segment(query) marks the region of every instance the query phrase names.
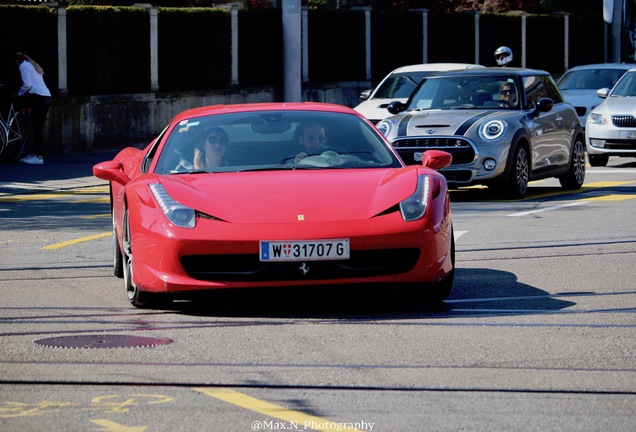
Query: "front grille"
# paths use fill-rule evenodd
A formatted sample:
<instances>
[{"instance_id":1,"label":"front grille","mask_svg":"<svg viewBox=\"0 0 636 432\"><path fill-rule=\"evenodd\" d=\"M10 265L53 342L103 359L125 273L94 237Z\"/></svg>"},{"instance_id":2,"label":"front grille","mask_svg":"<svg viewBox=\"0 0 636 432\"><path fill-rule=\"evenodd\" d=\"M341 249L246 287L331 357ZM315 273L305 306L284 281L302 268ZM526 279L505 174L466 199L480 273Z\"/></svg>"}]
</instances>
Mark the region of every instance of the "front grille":
<instances>
[{"instance_id":1,"label":"front grille","mask_svg":"<svg viewBox=\"0 0 636 432\"><path fill-rule=\"evenodd\" d=\"M452 155L452 161L451 165L458 165L472 163L475 159L475 152L473 147L467 139L460 137L405 137L403 138L398 138L392 143L406 164L418 164L421 162L415 160L414 153L418 153L433 149L446 151Z\"/></svg>"},{"instance_id":2,"label":"front grille","mask_svg":"<svg viewBox=\"0 0 636 432\"><path fill-rule=\"evenodd\" d=\"M277 262L260 262L258 254L240 255L195 255L182 257L181 262L188 275L194 279L216 281L238 281L242 282L263 281L297 281L331 279L341 279L380 276L404 273L410 271L416 263L419 257L419 250L412 248L398 249L351 251L350 259L333 261ZM304 275L300 268L305 262L309 271Z\"/></svg>"},{"instance_id":3,"label":"front grille","mask_svg":"<svg viewBox=\"0 0 636 432\"><path fill-rule=\"evenodd\" d=\"M616 127L627 128L635 128L636 126L636 119L634 116L630 115L614 115L610 118L612 118L612 122Z\"/></svg>"},{"instance_id":4,"label":"front grille","mask_svg":"<svg viewBox=\"0 0 636 432\"><path fill-rule=\"evenodd\" d=\"M462 148L471 147L469 141L460 137L408 137L404 138L398 138L392 143L395 148L414 147L422 147L438 149L443 148Z\"/></svg>"}]
</instances>

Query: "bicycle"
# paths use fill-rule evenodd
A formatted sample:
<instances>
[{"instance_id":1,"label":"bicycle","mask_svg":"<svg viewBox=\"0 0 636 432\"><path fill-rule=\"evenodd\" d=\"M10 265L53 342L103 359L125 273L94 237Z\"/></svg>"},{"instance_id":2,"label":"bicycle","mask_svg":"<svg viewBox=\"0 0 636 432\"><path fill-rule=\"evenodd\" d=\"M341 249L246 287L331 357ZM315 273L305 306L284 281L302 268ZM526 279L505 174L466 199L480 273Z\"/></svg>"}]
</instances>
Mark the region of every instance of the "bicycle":
<instances>
[{"instance_id":1,"label":"bicycle","mask_svg":"<svg viewBox=\"0 0 636 432\"><path fill-rule=\"evenodd\" d=\"M6 119L0 111L0 155L4 155L12 160L19 160L23 154L28 141L29 129L30 110L24 107L16 108L12 101L9 106L8 113Z\"/></svg>"}]
</instances>

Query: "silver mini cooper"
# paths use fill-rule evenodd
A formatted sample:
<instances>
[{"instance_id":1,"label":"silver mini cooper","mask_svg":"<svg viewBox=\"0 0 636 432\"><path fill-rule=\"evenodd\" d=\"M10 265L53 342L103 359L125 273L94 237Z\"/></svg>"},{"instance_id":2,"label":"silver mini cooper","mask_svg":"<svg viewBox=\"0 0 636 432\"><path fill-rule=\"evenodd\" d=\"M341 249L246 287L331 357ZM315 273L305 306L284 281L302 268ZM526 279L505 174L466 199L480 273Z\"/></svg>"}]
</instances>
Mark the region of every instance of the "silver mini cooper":
<instances>
[{"instance_id":1,"label":"silver mini cooper","mask_svg":"<svg viewBox=\"0 0 636 432\"><path fill-rule=\"evenodd\" d=\"M387 108L392 115L376 125L390 141L407 164L419 163L425 151L431 149L443 150L453 155L452 165L440 171L451 185L462 186L481 184L504 191L510 198L521 198L526 194L529 181L556 176L565 189L577 189L582 186L585 176L585 147L583 130L576 112L570 104L565 103L551 76L546 71L506 68L485 68L439 73L424 79L406 103L392 102Z\"/></svg>"}]
</instances>

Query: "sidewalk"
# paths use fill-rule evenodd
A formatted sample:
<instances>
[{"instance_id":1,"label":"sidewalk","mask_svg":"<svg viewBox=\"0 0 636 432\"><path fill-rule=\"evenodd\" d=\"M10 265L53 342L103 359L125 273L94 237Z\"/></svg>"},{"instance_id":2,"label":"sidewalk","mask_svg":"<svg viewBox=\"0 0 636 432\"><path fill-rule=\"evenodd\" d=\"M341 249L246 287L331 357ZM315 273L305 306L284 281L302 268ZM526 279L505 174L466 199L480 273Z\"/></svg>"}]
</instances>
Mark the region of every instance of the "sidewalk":
<instances>
[{"instance_id":1,"label":"sidewalk","mask_svg":"<svg viewBox=\"0 0 636 432\"><path fill-rule=\"evenodd\" d=\"M92 171L93 165L102 161L110 160L116 155L117 151L105 152L70 155L63 155L47 157L43 165L29 165L18 162L0 161L0 196L23 193L32 193L36 191L43 191L62 190L106 185L108 183L93 176Z\"/></svg>"}]
</instances>

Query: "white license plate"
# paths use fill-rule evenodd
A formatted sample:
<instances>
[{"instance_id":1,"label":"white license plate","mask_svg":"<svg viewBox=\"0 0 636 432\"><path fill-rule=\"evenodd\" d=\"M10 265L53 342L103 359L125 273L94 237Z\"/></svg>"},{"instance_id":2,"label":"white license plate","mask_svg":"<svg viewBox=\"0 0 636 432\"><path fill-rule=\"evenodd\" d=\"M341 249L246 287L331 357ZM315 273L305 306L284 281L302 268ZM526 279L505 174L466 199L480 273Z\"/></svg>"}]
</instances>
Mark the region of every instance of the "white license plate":
<instances>
[{"instance_id":1,"label":"white license plate","mask_svg":"<svg viewBox=\"0 0 636 432\"><path fill-rule=\"evenodd\" d=\"M636 131L628 131L627 134L627 139L636 139Z\"/></svg>"},{"instance_id":2,"label":"white license plate","mask_svg":"<svg viewBox=\"0 0 636 432\"><path fill-rule=\"evenodd\" d=\"M422 162L423 152L415 152L413 156L414 156L414 161L417 162Z\"/></svg>"},{"instance_id":3,"label":"white license plate","mask_svg":"<svg viewBox=\"0 0 636 432\"><path fill-rule=\"evenodd\" d=\"M350 250L349 245L349 239L331 239L329 240L291 241L260 241L260 261L305 261L349 259Z\"/></svg>"}]
</instances>

